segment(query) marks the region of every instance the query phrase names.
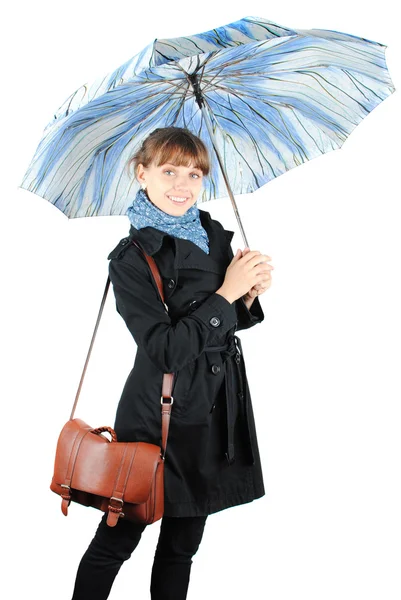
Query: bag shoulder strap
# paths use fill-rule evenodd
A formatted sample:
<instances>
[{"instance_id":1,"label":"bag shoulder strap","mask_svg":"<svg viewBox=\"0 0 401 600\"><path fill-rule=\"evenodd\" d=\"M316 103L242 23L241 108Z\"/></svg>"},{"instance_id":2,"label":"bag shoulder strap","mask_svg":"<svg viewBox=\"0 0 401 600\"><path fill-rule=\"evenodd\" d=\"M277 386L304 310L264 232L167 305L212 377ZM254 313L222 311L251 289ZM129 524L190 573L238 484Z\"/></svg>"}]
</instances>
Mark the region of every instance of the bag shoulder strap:
<instances>
[{"instance_id":1,"label":"bag shoulder strap","mask_svg":"<svg viewBox=\"0 0 401 600\"><path fill-rule=\"evenodd\" d=\"M170 420L171 408L173 401L171 393L173 387L174 373L164 373L163 377L161 395L162 429L162 454L163 460L165 454ZM97 319L91 341L86 359L80 381L73 406L70 417L72 421L75 412L87 367L91 354L107 295L110 284L110 277L108 276L100 307ZM153 257L149 256L137 242L133 240L131 241L140 249L147 261L158 289L161 300L163 302L166 312L168 312L168 308L164 301L164 294L160 272ZM170 402L164 403L163 398L169 398Z\"/></svg>"}]
</instances>

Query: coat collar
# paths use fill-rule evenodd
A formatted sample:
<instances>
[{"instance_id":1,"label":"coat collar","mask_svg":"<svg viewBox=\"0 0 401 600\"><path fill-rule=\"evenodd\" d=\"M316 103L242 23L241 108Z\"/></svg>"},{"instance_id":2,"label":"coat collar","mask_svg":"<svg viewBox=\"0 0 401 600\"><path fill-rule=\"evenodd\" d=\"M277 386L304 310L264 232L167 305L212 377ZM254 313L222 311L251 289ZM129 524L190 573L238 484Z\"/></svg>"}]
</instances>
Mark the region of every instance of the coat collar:
<instances>
[{"instance_id":1,"label":"coat collar","mask_svg":"<svg viewBox=\"0 0 401 600\"><path fill-rule=\"evenodd\" d=\"M200 220L208 235L209 241L209 254L205 253L199 246L192 241L172 236L165 232L148 226L138 230L131 224L129 235L129 241L134 240L138 242L146 253L151 256L155 254L161 247L165 237L171 238L174 242L175 246L175 253L174 268L192 268L210 271L218 273L225 273L227 266L228 248L232 239L234 232L230 230L221 229L211 217L209 212L199 209Z\"/></svg>"}]
</instances>

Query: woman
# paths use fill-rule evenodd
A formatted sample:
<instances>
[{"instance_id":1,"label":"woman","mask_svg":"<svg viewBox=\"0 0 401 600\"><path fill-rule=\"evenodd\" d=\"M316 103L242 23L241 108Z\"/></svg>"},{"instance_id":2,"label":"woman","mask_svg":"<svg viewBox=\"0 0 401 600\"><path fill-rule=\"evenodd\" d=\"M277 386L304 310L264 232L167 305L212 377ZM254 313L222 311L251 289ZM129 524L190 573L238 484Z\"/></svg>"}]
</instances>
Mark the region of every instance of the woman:
<instances>
[{"instance_id":1,"label":"woman","mask_svg":"<svg viewBox=\"0 0 401 600\"><path fill-rule=\"evenodd\" d=\"M272 266L267 264L270 257L248 248L233 255L230 244L233 232L227 231L206 212L195 207L204 179L210 168L207 148L199 138L184 128L169 127L153 131L130 160L141 187L127 212L131 225L129 237L123 239L110 254L109 272L118 309L137 345L135 362L126 382L118 405L114 427L119 441L143 441L161 445L161 419L160 402L163 373L174 372L173 401L165 462L165 506L152 570L150 590L152 600L184 600L187 595L192 559L201 541L207 516L212 513L262 497L265 493L252 408L240 338L233 333L264 321L264 315L257 297L270 286ZM93 539L79 564L72 600L106 599L122 563L131 556L146 525L120 519L115 527L108 527L104 513ZM137 241L147 254L153 257L161 273L167 313L160 298L147 262L132 240Z\"/></svg>"}]
</instances>

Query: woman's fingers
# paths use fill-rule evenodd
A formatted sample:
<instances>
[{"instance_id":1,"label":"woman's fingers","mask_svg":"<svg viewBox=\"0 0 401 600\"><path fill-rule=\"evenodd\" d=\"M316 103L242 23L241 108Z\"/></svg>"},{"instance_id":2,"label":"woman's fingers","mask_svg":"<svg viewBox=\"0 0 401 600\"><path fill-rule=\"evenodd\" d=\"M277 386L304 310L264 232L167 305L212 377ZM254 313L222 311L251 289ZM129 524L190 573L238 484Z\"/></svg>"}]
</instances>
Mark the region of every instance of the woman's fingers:
<instances>
[{"instance_id":1,"label":"woman's fingers","mask_svg":"<svg viewBox=\"0 0 401 600\"><path fill-rule=\"evenodd\" d=\"M266 262L271 260L270 256L261 254L259 251L251 251L249 247L245 247L242 253L242 258L251 252L252 256L248 257L249 262L253 261L253 268L257 267L258 271L257 276L261 277L260 278L257 284L256 284L251 288L250 292L252 292L251 296L263 294L266 290L270 288L272 282L271 275L271 271L275 268Z\"/></svg>"},{"instance_id":2,"label":"woman's fingers","mask_svg":"<svg viewBox=\"0 0 401 600\"><path fill-rule=\"evenodd\" d=\"M260 283L259 283L252 287L257 291L261 293L269 288L272 282L271 276L269 273L269 276L262 279Z\"/></svg>"}]
</instances>

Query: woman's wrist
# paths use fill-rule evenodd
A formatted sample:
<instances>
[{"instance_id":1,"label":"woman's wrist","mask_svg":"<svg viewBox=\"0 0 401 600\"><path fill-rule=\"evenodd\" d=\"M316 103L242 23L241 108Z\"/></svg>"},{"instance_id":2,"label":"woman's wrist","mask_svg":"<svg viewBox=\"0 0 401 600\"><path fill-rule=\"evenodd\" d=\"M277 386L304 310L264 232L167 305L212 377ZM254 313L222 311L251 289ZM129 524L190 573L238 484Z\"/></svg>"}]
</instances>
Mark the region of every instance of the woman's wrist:
<instances>
[{"instance_id":1,"label":"woman's wrist","mask_svg":"<svg viewBox=\"0 0 401 600\"><path fill-rule=\"evenodd\" d=\"M222 295L231 305L236 300L230 297L230 296L223 287L222 287L215 291L215 293ZM249 311L256 297L251 297L247 292L246 294L241 297L244 301L246 306L248 306L247 307Z\"/></svg>"},{"instance_id":2,"label":"woman's wrist","mask_svg":"<svg viewBox=\"0 0 401 600\"><path fill-rule=\"evenodd\" d=\"M222 296L231 304L235 301L227 294L226 290L222 287L218 289L215 293L217 293Z\"/></svg>"},{"instance_id":3,"label":"woman's wrist","mask_svg":"<svg viewBox=\"0 0 401 600\"><path fill-rule=\"evenodd\" d=\"M247 294L246 294L243 296L242 297L248 310L250 310L251 307L253 303L256 296L255 297L251 297Z\"/></svg>"}]
</instances>

